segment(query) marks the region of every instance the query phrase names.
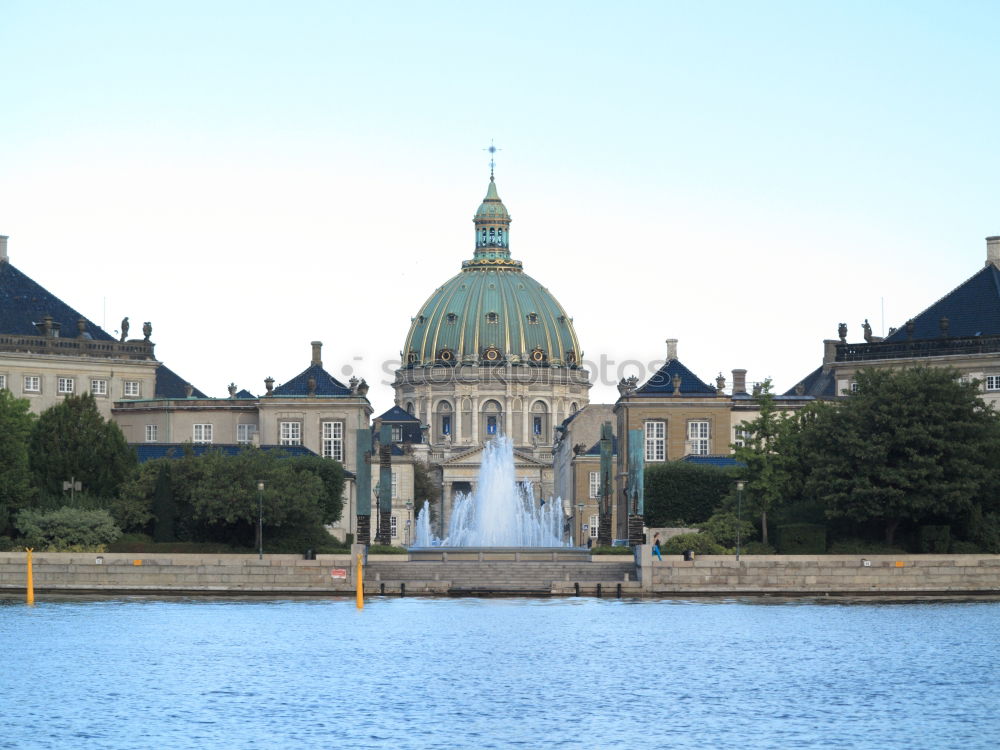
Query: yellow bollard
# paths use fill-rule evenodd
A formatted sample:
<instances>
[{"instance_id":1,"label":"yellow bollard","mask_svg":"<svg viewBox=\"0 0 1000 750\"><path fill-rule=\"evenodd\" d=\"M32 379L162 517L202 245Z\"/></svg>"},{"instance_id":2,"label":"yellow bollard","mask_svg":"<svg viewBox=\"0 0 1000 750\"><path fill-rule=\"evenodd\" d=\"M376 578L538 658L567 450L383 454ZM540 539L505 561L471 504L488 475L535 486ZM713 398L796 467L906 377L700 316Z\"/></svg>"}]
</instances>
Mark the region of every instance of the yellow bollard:
<instances>
[{"instance_id":1,"label":"yellow bollard","mask_svg":"<svg viewBox=\"0 0 1000 750\"><path fill-rule=\"evenodd\" d=\"M29 606L34 604L33 571L33 565L32 556L33 548L26 548L27 557L26 562L26 577L26 602Z\"/></svg>"},{"instance_id":2,"label":"yellow bollard","mask_svg":"<svg viewBox=\"0 0 1000 750\"><path fill-rule=\"evenodd\" d=\"M363 609L364 605L363 578L363 563L362 556L359 552L357 556L356 585L356 605L358 609Z\"/></svg>"}]
</instances>

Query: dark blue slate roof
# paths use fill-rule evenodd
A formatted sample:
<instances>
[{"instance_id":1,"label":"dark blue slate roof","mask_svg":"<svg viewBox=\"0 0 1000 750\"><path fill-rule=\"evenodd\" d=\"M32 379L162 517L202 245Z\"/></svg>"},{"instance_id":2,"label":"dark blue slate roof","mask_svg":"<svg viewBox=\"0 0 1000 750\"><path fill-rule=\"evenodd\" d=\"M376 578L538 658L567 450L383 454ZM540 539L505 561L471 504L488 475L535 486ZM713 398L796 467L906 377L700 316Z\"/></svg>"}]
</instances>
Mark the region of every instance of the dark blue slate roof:
<instances>
[{"instance_id":1,"label":"dark blue slate roof","mask_svg":"<svg viewBox=\"0 0 1000 750\"><path fill-rule=\"evenodd\" d=\"M314 364L301 373L282 385L274 388L273 393L278 396L309 396L308 381L311 376L316 379L316 388L315 395L320 396L345 396L350 395L350 389L338 381L318 364Z\"/></svg>"},{"instance_id":2,"label":"dark blue slate roof","mask_svg":"<svg viewBox=\"0 0 1000 750\"><path fill-rule=\"evenodd\" d=\"M943 316L949 319L949 337L1000 336L1000 271L990 263L959 286L915 317L912 338L916 340L941 338L940 321ZM904 322L896 331L884 339L888 342L904 342L908 340Z\"/></svg>"},{"instance_id":3,"label":"dark blue slate roof","mask_svg":"<svg viewBox=\"0 0 1000 750\"><path fill-rule=\"evenodd\" d=\"M78 334L77 320L85 317L35 282L8 262L1 262L0 267L0 333L19 335L37 335L41 332L36 325L48 314L60 327L60 336L66 338L76 338ZM115 338L87 319L85 331L94 340L114 341Z\"/></svg>"},{"instance_id":4,"label":"dark blue slate roof","mask_svg":"<svg viewBox=\"0 0 1000 750\"><path fill-rule=\"evenodd\" d=\"M804 395L819 398L832 398L836 396L836 385L833 368L825 371L822 366L812 372L800 381L804 387ZM793 388L781 395L784 396L797 396L794 386Z\"/></svg>"},{"instance_id":5,"label":"dark blue slate roof","mask_svg":"<svg viewBox=\"0 0 1000 750\"><path fill-rule=\"evenodd\" d=\"M716 389L703 382L678 360L672 359L666 362L649 380L637 389L636 394L670 394L674 393L673 380L674 375L680 375L680 394L686 396L713 396L717 395Z\"/></svg>"},{"instance_id":6,"label":"dark blue slate roof","mask_svg":"<svg viewBox=\"0 0 1000 750\"><path fill-rule=\"evenodd\" d=\"M593 456L593 455L600 456L600 440L598 440L590 449L586 451L584 455ZM618 451L618 440L617 435L612 434L612 455L617 455Z\"/></svg>"},{"instance_id":7,"label":"dark blue slate roof","mask_svg":"<svg viewBox=\"0 0 1000 750\"><path fill-rule=\"evenodd\" d=\"M256 399L256 396L245 389L242 389L237 392L236 397L238 399Z\"/></svg>"},{"instance_id":8,"label":"dark blue slate roof","mask_svg":"<svg viewBox=\"0 0 1000 750\"><path fill-rule=\"evenodd\" d=\"M731 455L688 455L679 460L700 465L707 465L722 468L730 468L743 467L744 464Z\"/></svg>"},{"instance_id":9,"label":"dark blue slate roof","mask_svg":"<svg viewBox=\"0 0 1000 750\"><path fill-rule=\"evenodd\" d=\"M188 449L194 456L200 456L210 451L216 451L228 455L236 455L245 450L250 449L250 446L237 444L171 443L142 443L133 445L140 463L159 458L182 458ZM260 450L271 452L282 452L292 457L301 456L314 456L318 455L304 446L265 445L260 446Z\"/></svg>"},{"instance_id":10,"label":"dark blue slate roof","mask_svg":"<svg viewBox=\"0 0 1000 750\"><path fill-rule=\"evenodd\" d=\"M184 385L188 382L162 364L157 367L156 374L156 385L154 395L157 398L161 398L178 399L186 397ZM208 398L208 396L195 387L192 393L192 397L203 398Z\"/></svg>"},{"instance_id":11,"label":"dark blue slate roof","mask_svg":"<svg viewBox=\"0 0 1000 750\"><path fill-rule=\"evenodd\" d=\"M419 419L410 414L398 405L395 405L377 418L384 422L396 423L407 422L414 422L419 423Z\"/></svg>"}]
</instances>

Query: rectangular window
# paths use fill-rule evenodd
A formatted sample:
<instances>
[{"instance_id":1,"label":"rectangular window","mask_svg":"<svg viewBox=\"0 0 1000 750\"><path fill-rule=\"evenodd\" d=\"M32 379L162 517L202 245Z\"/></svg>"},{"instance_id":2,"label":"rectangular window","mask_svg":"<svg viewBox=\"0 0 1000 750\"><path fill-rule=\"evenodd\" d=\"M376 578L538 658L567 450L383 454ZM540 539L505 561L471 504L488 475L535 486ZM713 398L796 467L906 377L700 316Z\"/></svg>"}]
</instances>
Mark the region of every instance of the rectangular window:
<instances>
[{"instance_id":1,"label":"rectangular window","mask_svg":"<svg viewBox=\"0 0 1000 750\"><path fill-rule=\"evenodd\" d=\"M709 421L692 421L687 424L688 432L688 438L691 455L709 455Z\"/></svg>"},{"instance_id":2,"label":"rectangular window","mask_svg":"<svg viewBox=\"0 0 1000 750\"><path fill-rule=\"evenodd\" d=\"M140 394L140 381L132 380L125 380L123 383L123 395L127 398L137 398Z\"/></svg>"},{"instance_id":3,"label":"rectangular window","mask_svg":"<svg viewBox=\"0 0 1000 750\"><path fill-rule=\"evenodd\" d=\"M391 474L391 498L395 500L398 496L398 480L397 474L394 470Z\"/></svg>"},{"instance_id":4,"label":"rectangular window","mask_svg":"<svg viewBox=\"0 0 1000 750\"><path fill-rule=\"evenodd\" d=\"M649 462L665 461L665 422L661 421L650 421L645 423L645 460Z\"/></svg>"},{"instance_id":5,"label":"rectangular window","mask_svg":"<svg viewBox=\"0 0 1000 750\"><path fill-rule=\"evenodd\" d=\"M39 376L25 376L23 382L23 388L24 392L33 393L41 393L41 382Z\"/></svg>"},{"instance_id":6,"label":"rectangular window","mask_svg":"<svg viewBox=\"0 0 1000 750\"><path fill-rule=\"evenodd\" d=\"M850 387L850 392L853 393L857 393L859 389L859 386L857 382L851 382Z\"/></svg>"},{"instance_id":7,"label":"rectangular window","mask_svg":"<svg viewBox=\"0 0 1000 750\"><path fill-rule=\"evenodd\" d=\"M394 514L390 518L390 523L391 537L396 538L398 534L397 518Z\"/></svg>"},{"instance_id":8,"label":"rectangular window","mask_svg":"<svg viewBox=\"0 0 1000 750\"><path fill-rule=\"evenodd\" d=\"M596 514L590 516L590 536L595 539L598 537L599 527L599 516Z\"/></svg>"},{"instance_id":9,"label":"rectangular window","mask_svg":"<svg viewBox=\"0 0 1000 750\"><path fill-rule=\"evenodd\" d=\"M158 425L152 424L145 426L145 442L158 442Z\"/></svg>"},{"instance_id":10,"label":"rectangular window","mask_svg":"<svg viewBox=\"0 0 1000 750\"><path fill-rule=\"evenodd\" d=\"M279 423L280 433L278 442L282 445L301 445L301 429L302 427L301 422L284 421Z\"/></svg>"},{"instance_id":11,"label":"rectangular window","mask_svg":"<svg viewBox=\"0 0 1000 750\"><path fill-rule=\"evenodd\" d=\"M539 416L533 416L533 434L537 436L542 435L542 418Z\"/></svg>"},{"instance_id":12,"label":"rectangular window","mask_svg":"<svg viewBox=\"0 0 1000 750\"><path fill-rule=\"evenodd\" d=\"M57 392L60 394L72 394L74 391L74 379L67 377L59 377L57 380Z\"/></svg>"},{"instance_id":13,"label":"rectangular window","mask_svg":"<svg viewBox=\"0 0 1000 750\"><path fill-rule=\"evenodd\" d=\"M1000 375L987 375L985 379L986 387L985 385L987 391L991 391L1000 390Z\"/></svg>"},{"instance_id":14,"label":"rectangular window","mask_svg":"<svg viewBox=\"0 0 1000 750\"><path fill-rule=\"evenodd\" d=\"M250 444L254 442L254 437L258 431L258 426L255 424L237 424L237 444Z\"/></svg>"},{"instance_id":15,"label":"rectangular window","mask_svg":"<svg viewBox=\"0 0 1000 750\"><path fill-rule=\"evenodd\" d=\"M589 474L589 498L594 499L599 498L600 486L600 471L591 471Z\"/></svg>"},{"instance_id":16,"label":"rectangular window","mask_svg":"<svg viewBox=\"0 0 1000 750\"><path fill-rule=\"evenodd\" d=\"M744 427L736 427L734 430L734 447L744 447L747 443L749 439L749 433Z\"/></svg>"},{"instance_id":17,"label":"rectangular window","mask_svg":"<svg viewBox=\"0 0 1000 750\"><path fill-rule=\"evenodd\" d=\"M401 425L391 425L391 442L402 442L403 438L403 429Z\"/></svg>"},{"instance_id":18,"label":"rectangular window","mask_svg":"<svg viewBox=\"0 0 1000 750\"><path fill-rule=\"evenodd\" d=\"M343 422L335 421L321 423L322 457L329 458L342 462L344 457L344 427Z\"/></svg>"},{"instance_id":19,"label":"rectangular window","mask_svg":"<svg viewBox=\"0 0 1000 750\"><path fill-rule=\"evenodd\" d=\"M4 375L0 375L0 390L6 389L7 387L7 377L4 373Z\"/></svg>"},{"instance_id":20,"label":"rectangular window","mask_svg":"<svg viewBox=\"0 0 1000 750\"><path fill-rule=\"evenodd\" d=\"M193 427L193 442L198 443L213 443L213 424L195 424Z\"/></svg>"},{"instance_id":21,"label":"rectangular window","mask_svg":"<svg viewBox=\"0 0 1000 750\"><path fill-rule=\"evenodd\" d=\"M451 417L446 415L441 417L442 435L446 436L451 434Z\"/></svg>"},{"instance_id":22,"label":"rectangular window","mask_svg":"<svg viewBox=\"0 0 1000 750\"><path fill-rule=\"evenodd\" d=\"M103 379L91 379L91 394L97 396L107 396L107 380Z\"/></svg>"}]
</instances>

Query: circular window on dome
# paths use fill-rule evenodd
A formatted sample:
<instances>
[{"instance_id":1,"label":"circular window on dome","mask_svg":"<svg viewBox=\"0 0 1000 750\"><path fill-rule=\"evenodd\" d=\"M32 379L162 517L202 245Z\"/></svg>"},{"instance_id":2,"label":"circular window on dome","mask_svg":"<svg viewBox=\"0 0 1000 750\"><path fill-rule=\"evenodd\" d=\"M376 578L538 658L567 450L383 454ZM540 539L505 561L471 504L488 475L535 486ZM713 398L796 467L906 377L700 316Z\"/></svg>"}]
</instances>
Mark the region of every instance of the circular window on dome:
<instances>
[{"instance_id":1,"label":"circular window on dome","mask_svg":"<svg viewBox=\"0 0 1000 750\"><path fill-rule=\"evenodd\" d=\"M531 353L530 357L532 362L541 363L546 361L546 354L544 350L536 347Z\"/></svg>"},{"instance_id":2,"label":"circular window on dome","mask_svg":"<svg viewBox=\"0 0 1000 750\"><path fill-rule=\"evenodd\" d=\"M407 355L407 363L411 365L415 364L417 362L418 358L417 352L413 350L410 350Z\"/></svg>"},{"instance_id":3,"label":"circular window on dome","mask_svg":"<svg viewBox=\"0 0 1000 750\"><path fill-rule=\"evenodd\" d=\"M539 321L538 313L532 312L527 314L527 322L530 324L537 324Z\"/></svg>"},{"instance_id":4,"label":"circular window on dome","mask_svg":"<svg viewBox=\"0 0 1000 750\"><path fill-rule=\"evenodd\" d=\"M438 352L437 359L443 362L452 362L454 359L454 355L453 351L447 348L443 348Z\"/></svg>"},{"instance_id":5,"label":"circular window on dome","mask_svg":"<svg viewBox=\"0 0 1000 750\"><path fill-rule=\"evenodd\" d=\"M571 350L565 353L565 361L570 365L576 365L576 356L575 352Z\"/></svg>"},{"instance_id":6,"label":"circular window on dome","mask_svg":"<svg viewBox=\"0 0 1000 750\"><path fill-rule=\"evenodd\" d=\"M446 317L447 323L452 324L456 323L458 318L457 314L453 313L448 313Z\"/></svg>"},{"instance_id":7,"label":"circular window on dome","mask_svg":"<svg viewBox=\"0 0 1000 750\"><path fill-rule=\"evenodd\" d=\"M501 359L501 354L498 348L494 347L489 347L484 350L483 355L483 359L488 362L497 362Z\"/></svg>"},{"instance_id":8,"label":"circular window on dome","mask_svg":"<svg viewBox=\"0 0 1000 750\"><path fill-rule=\"evenodd\" d=\"M495 312L487 312L486 315L486 322L489 323L494 324L498 322L498 314Z\"/></svg>"}]
</instances>

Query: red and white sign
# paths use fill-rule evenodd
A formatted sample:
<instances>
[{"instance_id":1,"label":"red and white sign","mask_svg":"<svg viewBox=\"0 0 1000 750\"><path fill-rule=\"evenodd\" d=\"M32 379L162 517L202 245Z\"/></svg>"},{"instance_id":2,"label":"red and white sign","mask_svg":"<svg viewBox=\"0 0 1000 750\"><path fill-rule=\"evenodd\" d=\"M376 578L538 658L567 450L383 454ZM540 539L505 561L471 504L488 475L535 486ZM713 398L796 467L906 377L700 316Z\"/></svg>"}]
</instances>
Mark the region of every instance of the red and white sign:
<instances>
[{"instance_id":1,"label":"red and white sign","mask_svg":"<svg viewBox=\"0 0 1000 750\"><path fill-rule=\"evenodd\" d=\"M347 580L347 569L331 569L330 574L332 579Z\"/></svg>"}]
</instances>

